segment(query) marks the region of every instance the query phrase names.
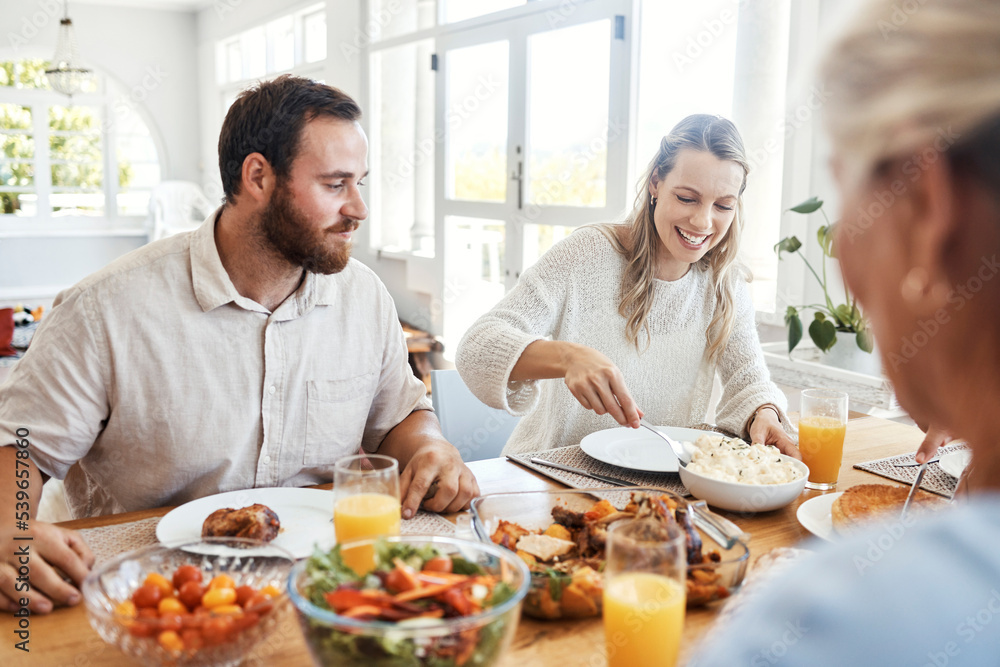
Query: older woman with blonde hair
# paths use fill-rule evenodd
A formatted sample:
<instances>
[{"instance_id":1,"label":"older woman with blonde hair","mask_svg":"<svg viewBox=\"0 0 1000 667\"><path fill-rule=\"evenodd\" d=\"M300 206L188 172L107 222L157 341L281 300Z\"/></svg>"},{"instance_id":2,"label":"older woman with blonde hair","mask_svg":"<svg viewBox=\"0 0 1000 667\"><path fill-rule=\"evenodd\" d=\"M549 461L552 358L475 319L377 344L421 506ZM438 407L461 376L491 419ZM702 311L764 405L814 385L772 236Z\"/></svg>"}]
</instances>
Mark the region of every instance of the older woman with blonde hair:
<instances>
[{"instance_id":1,"label":"older woman with blonde hair","mask_svg":"<svg viewBox=\"0 0 1000 667\"><path fill-rule=\"evenodd\" d=\"M484 403L524 416L513 433L504 453L538 450L579 443L585 435L620 424L638 428L642 413L655 424L689 426L704 423L716 373L722 378L723 393L716 420L721 427L756 442L772 444L797 456L794 444L783 428L785 398L769 379L756 331L747 272L736 260L743 223L742 203L749 167L740 135L731 122L718 116L696 115L685 118L664 138L640 184L635 206L622 224L588 225L555 246L521 276L518 286L468 330L458 349L457 366L465 382ZM537 382L561 378L564 382Z\"/></svg>"},{"instance_id":2,"label":"older woman with blonde hair","mask_svg":"<svg viewBox=\"0 0 1000 667\"><path fill-rule=\"evenodd\" d=\"M833 166L840 189L843 217L836 241L844 275L869 315L885 366L901 404L919 421L932 423L967 440L974 451L966 497L943 515L880 528L827 550L780 577L764 595L745 607L692 664L875 665L988 665L1000 660L1000 448L1000 295L1000 1L993 0L923 0L905 14L896 0L870 0L831 47L821 75L831 96L824 112L834 147Z\"/></svg>"}]
</instances>

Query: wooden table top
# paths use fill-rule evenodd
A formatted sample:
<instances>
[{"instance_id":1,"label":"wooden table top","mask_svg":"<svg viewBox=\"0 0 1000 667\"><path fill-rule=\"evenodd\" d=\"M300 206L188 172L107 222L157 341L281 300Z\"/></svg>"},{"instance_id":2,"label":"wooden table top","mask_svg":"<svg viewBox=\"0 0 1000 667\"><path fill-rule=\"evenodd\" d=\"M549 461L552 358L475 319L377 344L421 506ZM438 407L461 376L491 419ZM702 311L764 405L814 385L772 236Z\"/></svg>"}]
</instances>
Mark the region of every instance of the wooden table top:
<instances>
[{"instance_id":1,"label":"wooden table top","mask_svg":"<svg viewBox=\"0 0 1000 667\"><path fill-rule=\"evenodd\" d=\"M4 639L0 644L0 660L9 655L16 665L25 664L68 667L135 665L139 664L103 642L89 624L82 604L75 607L60 609L46 616L32 616L30 620L31 639L29 661L23 662L25 654L14 650L11 631L15 620L6 614L2 623ZM501 667L548 667L555 664L605 666L603 633L600 619L545 622L522 618L513 645L501 662ZM849 422L839 486L845 488L859 483L892 482L852 468L855 463L916 451L923 434L916 428L872 417L862 417ZM821 494L807 491L791 505L779 510L750 517L721 511L750 534L751 563L760 555L776 547L790 546L809 536L796 520L795 513L799 503ZM470 463L483 494L510 491L544 490L561 487L549 480L502 458ZM281 666L310 665L309 655L293 615L289 612L268 646L268 656L263 664ZM686 619L680 664L685 664L699 638L712 641L710 629L719 606L689 611ZM96 527L135 521L165 514L170 508L152 510L72 521L60 524L75 529Z\"/></svg>"}]
</instances>

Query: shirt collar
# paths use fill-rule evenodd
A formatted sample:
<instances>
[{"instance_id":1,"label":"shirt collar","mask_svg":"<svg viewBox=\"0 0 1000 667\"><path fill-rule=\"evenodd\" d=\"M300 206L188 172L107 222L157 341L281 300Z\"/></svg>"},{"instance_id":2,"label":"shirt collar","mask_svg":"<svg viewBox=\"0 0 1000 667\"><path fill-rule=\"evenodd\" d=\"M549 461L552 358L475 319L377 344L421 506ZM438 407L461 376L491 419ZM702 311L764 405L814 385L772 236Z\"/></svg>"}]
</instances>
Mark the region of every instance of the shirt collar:
<instances>
[{"instance_id":1,"label":"shirt collar","mask_svg":"<svg viewBox=\"0 0 1000 667\"><path fill-rule=\"evenodd\" d=\"M193 287L197 300L204 313L231 302L247 310L268 313L264 307L238 293L221 261L214 235L215 226L222 209L220 205L192 235L190 249ZM276 320L291 320L305 315L317 305L332 305L335 301L335 276L328 276L307 272L304 279L295 292L276 308L273 314Z\"/></svg>"}]
</instances>

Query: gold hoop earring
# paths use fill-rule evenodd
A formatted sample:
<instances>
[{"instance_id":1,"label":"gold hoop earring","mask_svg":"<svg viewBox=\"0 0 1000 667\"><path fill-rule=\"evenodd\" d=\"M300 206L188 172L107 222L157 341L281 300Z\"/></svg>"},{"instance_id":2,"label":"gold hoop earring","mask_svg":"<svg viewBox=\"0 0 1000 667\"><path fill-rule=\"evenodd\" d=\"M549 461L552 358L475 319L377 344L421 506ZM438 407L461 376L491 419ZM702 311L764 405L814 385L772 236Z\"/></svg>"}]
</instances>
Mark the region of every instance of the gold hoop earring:
<instances>
[{"instance_id":1,"label":"gold hoop earring","mask_svg":"<svg viewBox=\"0 0 1000 667\"><path fill-rule=\"evenodd\" d=\"M657 199L654 195L651 195L650 200L650 206L655 208L656 203Z\"/></svg>"}]
</instances>

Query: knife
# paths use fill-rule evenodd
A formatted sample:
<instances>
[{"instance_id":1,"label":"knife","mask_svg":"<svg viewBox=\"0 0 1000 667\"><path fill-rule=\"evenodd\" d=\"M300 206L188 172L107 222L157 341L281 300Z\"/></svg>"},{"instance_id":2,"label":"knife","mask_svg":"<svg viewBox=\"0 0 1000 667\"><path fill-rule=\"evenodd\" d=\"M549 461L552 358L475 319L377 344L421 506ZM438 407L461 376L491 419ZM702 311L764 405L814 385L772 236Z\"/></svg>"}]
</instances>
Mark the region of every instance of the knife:
<instances>
[{"instance_id":1,"label":"knife","mask_svg":"<svg viewBox=\"0 0 1000 667\"><path fill-rule=\"evenodd\" d=\"M924 462L919 468L915 479L904 504L900 517L901 519L905 519L907 514L908 509L915 494L920 485L927 468L929 462Z\"/></svg>"},{"instance_id":2,"label":"knife","mask_svg":"<svg viewBox=\"0 0 1000 667\"><path fill-rule=\"evenodd\" d=\"M557 469L573 473L599 481L617 486L638 486L635 482L625 480L588 471L587 470L553 462L538 458L530 458L529 461L533 464Z\"/></svg>"}]
</instances>

